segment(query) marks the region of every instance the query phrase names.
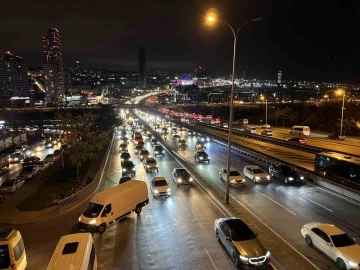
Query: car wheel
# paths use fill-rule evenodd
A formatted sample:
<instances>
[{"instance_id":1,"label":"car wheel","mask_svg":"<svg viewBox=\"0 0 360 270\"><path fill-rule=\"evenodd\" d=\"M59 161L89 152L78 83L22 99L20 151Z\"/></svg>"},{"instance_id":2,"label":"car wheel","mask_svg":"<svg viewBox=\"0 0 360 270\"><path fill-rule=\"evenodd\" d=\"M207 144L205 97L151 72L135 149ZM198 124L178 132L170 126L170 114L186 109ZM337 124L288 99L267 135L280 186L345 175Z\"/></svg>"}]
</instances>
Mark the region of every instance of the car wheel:
<instances>
[{"instance_id":1,"label":"car wheel","mask_svg":"<svg viewBox=\"0 0 360 270\"><path fill-rule=\"evenodd\" d=\"M218 230L216 230L216 237L219 242L221 242L220 236L218 232Z\"/></svg>"},{"instance_id":2,"label":"car wheel","mask_svg":"<svg viewBox=\"0 0 360 270\"><path fill-rule=\"evenodd\" d=\"M138 216L141 212L142 210L142 207L140 206L136 206L135 211L135 212Z\"/></svg>"},{"instance_id":3,"label":"car wheel","mask_svg":"<svg viewBox=\"0 0 360 270\"><path fill-rule=\"evenodd\" d=\"M100 225L97 229L97 230L99 234L103 234L106 230L106 224L104 223Z\"/></svg>"},{"instance_id":4,"label":"car wheel","mask_svg":"<svg viewBox=\"0 0 360 270\"><path fill-rule=\"evenodd\" d=\"M312 247L313 245L311 237L308 235L306 235L305 238L305 240L308 245L308 246Z\"/></svg>"},{"instance_id":5,"label":"car wheel","mask_svg":"<svg viewBox=\"0 0 360 270\"><path fill-rule=\"evenodd\" d=\"M239 266L239 261L238 257L235 252L233 252L232 257L232 259L235 265L238 266Z\"/></svg>"},{"instance_id":6,"label":"car wheel","mask_svg":"<svg viewBox=\"0 0 360 270\"><path fill-rule=\"evenodd\" d=\"M338 258L337 257L336 264L338 268L338 269L343 270L347 270L347 267L344 261L342 260L344 259Z\"/></svg>"}]
</instances>

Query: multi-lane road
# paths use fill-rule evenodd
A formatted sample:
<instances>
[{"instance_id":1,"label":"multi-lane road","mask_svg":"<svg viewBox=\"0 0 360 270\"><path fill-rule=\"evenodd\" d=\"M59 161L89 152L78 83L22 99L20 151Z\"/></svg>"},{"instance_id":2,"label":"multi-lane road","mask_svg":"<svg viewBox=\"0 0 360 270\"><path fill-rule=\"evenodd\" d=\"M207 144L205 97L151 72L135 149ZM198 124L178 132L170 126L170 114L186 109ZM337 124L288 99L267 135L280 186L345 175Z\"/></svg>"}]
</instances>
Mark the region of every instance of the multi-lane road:
<instances>
[{"instance_id":1,"label":"multi-lane road","mask_svg":"<svg viewBox=\"0 0 360 270\"><path fill-rule=\"evenodd\" d=\"M306 222L314 220L333 223L346 231L353 237L358 237L360 232L360 221L355 218L360 215L359 204L315 186L308 185L288 186L274 178L269 185L256 185L248 179L245 186L231 189L231 205L225 209L207 190L224 193L224 183L219 179L218 171L220 167L225 166L226 149L210 142L208 148L208 152L211 158L211 164L196 164L193 157L195 138L191 137L187 138L186 133L182 133L188 144L187 150L177 150L171 142L170 135L164 145L178 155L201 179L192 188L188 187L177 188L171 178L171 171L180 165L173 160L168 153L163 157L158 157L159 175L166 177L170 184L172 196L166 199L153 199L149 190L150 201L139 217L133 214L116 224L110 226L103 235L94 235L100 269L235 269L230 258L216 240L213 227L215 219L235 213L251 225L274 256L271 268L277 269L336 269L335 264L317 251L307 246L300 233L301 226ZM28 257L28 269L42 269L46 266L59 239L63 235L76 232L78 217L85 206L86 202L74 209L46 222L22 225L16 225L23 235ZM114 138L104 165L101 169L101 180L99 190L117 185L122 173L118 150L119 142ZM148 182L156 174L146 173L139 159L134 154L132 141L129 143L129 151L136 165L137 179ZM250 162L233 153L233 166L240 170ZM151 145L147 142L146 147L152 154Z\"/></svg>"}]
</instances>

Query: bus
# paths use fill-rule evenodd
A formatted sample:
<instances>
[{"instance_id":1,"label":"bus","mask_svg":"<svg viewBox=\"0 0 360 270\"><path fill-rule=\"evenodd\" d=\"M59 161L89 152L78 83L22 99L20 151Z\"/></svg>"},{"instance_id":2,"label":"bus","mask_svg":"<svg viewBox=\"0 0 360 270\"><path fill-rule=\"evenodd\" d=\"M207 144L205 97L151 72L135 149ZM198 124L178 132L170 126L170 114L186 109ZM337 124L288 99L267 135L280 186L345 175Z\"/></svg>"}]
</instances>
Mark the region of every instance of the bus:
<instances>
[{"instance_id":1,"label":"bus","mask_svg":"<svg viewBox=\"0 0 360 270\"><path fill-rule=\"evenodd\" d=\"M329 177L329 179L339 183L355 189L360 190L360 158L358 157L332 152L322 152L315 155L315 160L314 169L316 173L322 176Z\"/></svg>"},{"instance_id":2,"label":"bus","mask_svg":"<svg viewBox=\"0 0 360 270\"><path fill-rule=\"evenodd\" d=\"M307 126L294 126L290 129L289 133L292 135L309 136L310 134L310 128Z\"/></svg>"}]
</instances>

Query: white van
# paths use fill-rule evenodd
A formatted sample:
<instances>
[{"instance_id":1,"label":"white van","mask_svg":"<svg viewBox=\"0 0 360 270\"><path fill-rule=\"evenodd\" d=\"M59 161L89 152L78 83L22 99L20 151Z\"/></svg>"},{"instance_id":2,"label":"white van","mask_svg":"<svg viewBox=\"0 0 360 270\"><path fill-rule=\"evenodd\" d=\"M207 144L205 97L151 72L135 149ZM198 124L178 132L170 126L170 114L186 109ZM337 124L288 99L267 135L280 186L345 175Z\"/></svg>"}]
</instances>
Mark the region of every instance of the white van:
<instances>
[{"instance_id":1,"label":"white van","mask_svg":"<svg viewBox=\"0 0 360 270\"><path fill-rule=\"evenodd\" d=\"M310 128L307 126L294 126L290 129L289 133L292 135L309 136L310 134Z\"/></svg>"},{"instance_id":2,"label":"white van","mask_svg":"<svg viewBox=\"0 0 360 270\"><path fill-rule=\"evenodd\" d=\"M65 269L82 270L97 270L97 260L96 255L95 248L92 236L90 233L79 233L75 234L66 235L61 237L50 260L49 264L46 269L49 270L61 270Z\"/></svg>"},{"instance_id":3,"label":"white van","mask_svg":"<svg viewBox=\"0 0 360 270\"><path fill-rule=\"evenodd\" d=\"M0 269L5 270L13 270L11 269L21 270L25 269L27 265L27 259L23 240L21 235L19 231L14 229L0 229Z\"/></svg>"},{"instance_id":4,"label":"white van","mask_svg":"<svg viewBox=\"0 0 360 270\"><path fill-rule=\"evenodd\" d=\"M146 182L137 180L130 180L122 184L105 190L94 195L90 201L88 207L82 214L79 219L79 228L82 230L92 232L104 233L108 225L134 211L138 216L141 212L143 206L147 205L149 201L148 194L148 190Z\"/></svg>"}]
</instances>

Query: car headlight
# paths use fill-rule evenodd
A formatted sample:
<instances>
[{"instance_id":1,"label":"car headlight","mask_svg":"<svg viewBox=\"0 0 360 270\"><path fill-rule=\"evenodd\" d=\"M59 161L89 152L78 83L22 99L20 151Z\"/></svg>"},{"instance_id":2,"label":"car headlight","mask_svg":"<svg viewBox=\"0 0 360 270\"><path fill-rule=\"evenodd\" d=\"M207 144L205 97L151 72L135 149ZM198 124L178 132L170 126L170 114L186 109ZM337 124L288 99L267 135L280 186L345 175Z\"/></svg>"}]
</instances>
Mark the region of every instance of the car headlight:
<instances>
[{"instance_id":1,"label":"car headlight","mask_svg":"<svg viewBox=\"0 0 360 270\"><path fill-rule=\"evenodd\" d=\"M158 154L158 151L155 151L155 154Z\"/></svg>"},{"instance_id":2,"label":"car headlight","mask_svg":"<svg viewBox=\"0 0 360 270\"><path fill-rule=\"evenodd\" d=\"M357 267L358 265L358 264L352 261L348 260L349 266L352 267Z\"/></svg>"},{"instance_id":3,"label":"car headlight","mask_svg":"<svg viewBox=\"0 0 360 270\"><path fill-rule=\"evenodd\" d=\"M158 190L154 190L154 193L157 194L160 192Z\"/></svg>"},{"instance_id":4,"label":"car headlight","mask_svg":"<svg viewBox=\"0 0 360 270\"><path fill-rule=\"evenodd\" d=\"M90 220L89 223L91 225L95 224L96 223L96 219L92 219L94 220Z\"/></svg>"},{"instance_id":5,"label":"car headlight","mask_svg":"<svg viewBox=\"0 0 360 270\"><path fill-rule=\"evenodd\" d=\"M181 177L180 179L179 177L177 180L178 183L181 183L182 181Z\"/></svg>"},{"instance_id":6,"label":"car headlight","mask_svg":"<svg viewBox=\"0 0 360 270\"><path fill-rule=\"evenodd\" d=\"M200 157L201 161L203 158L204 157Z\"/></svg>"},{"instance_id":7,"label":"car headlight","mask_svg":"<svg viewBox=\"0 0 360 270\"><path fill-rule=\"evenodd\" d=\"M239 256L242 261L246 262L250 259L244 256L241 255Z\"/></svg>"},{"instance_id":8,"label":"car headlight","mask_svg":"<svg viewBox=\"0 0 360 270\"><path fill-rule=\"evenodd\" d=\"M265 256L268 258L269 258L271 254L270 253L268 250Z\"/></svg>"},{"instance_id":9,"label":"car headlight","mask_svg":"<svg viewBox=\"0 0 360 270\"><path fill-rule=\"evenodd\" d=\"M267 177L267 180L270 180L270 175L267 175L266 179Z\"/></svg>"},{"instance_id":10,"label":"car headlight","mask_svg":"<svg viewBox=\"0 0 360 270\"><path fill-rule=\"evenodd\" d=\"M288 180L292 181L293 179L293 177L288 177Z\"/></svg>"},{"instance_id":11,"label":"car headlight","mask_svg":"<svg viewBox=\"0 0 360 270\"><path fill-rule=\"evenodd\" d=\"M13 160L18 161L19 159L18 158L14 158Z\"/></svg>"},{"instance_id":12,"label":"car headlight","mask_svg":"<svg viewBox=\"0 0 360 270\"><path fill-rule=\"evenodd\" d=\"M122 171L125 172L128 170L124 168L123 169Z\"/></svg>"},{"instance_id":13,"label":"car headlight","mask_svg":"<svg viewBox=\"0 0 360 270\"><path fill-rule=\"evenodd\" d=\"M229 181L232 183L235 183L235 180L233 179Z\"/></svg>"},{"instance_id":14,"label":"car headlight","mask_svg":"<svg viewBox=\"0 0 360 270\"><path fill-rule=\"evenodd\" d=\"M255 176L256 181L257 180L260 180L260 177L259 176Z\"/></svg>"},{"instance_id":15,"label":"car headlight","mask_svg":"<svg viewBox=\"0 0 360 270\"><path fill-rule=\"evenodd\" d=\"M191 178L190 176L189 181L192 182L193 180L192 176Z\"/></svg>"},{"instance_id":16,"label":"car headlight","mask_svg":"<svg viewBox=\"0 0 360 270\"><path fill-rule=\"evenodd\" d=\"M150 165L146 165L147 168L150 168Z\"/></svg>"},{"instance_id":17,"label":"car headlight","mask_svg":"<svg viewBox=\"0 0 360 270\"><path fill-rule=\"evenodd\" d=\"M135 171L135 168L132 168L132 171Z\"/></svg>"},{"instance_id":18,"label":"car headlight","mask_svg":"<svg viewBox=\"0 0 360 270\"><path fill-rule=\"evenodd\" d=\"M170 193L171 189L169 188L168 187L167 192Z\"/></svg>"},{"instance_id":19,"label":"car headlight","mask_svg":"<svg viewBox=\"0 0 360 270\"><path fill-rule=\"evenodd\" d=\"M123 157L122 159L121 157L121 161L124 161Z\"/></svg>"},{"instance_id":20,"label":"car headlight","mask_svg":"<svg viewBox=\"0 0 360 270\"><path fill-rule=\"evenodd\" d=\"M299 179L304 180L304 177L302 176L299 177L301 178Z\"/></svg>"},{"instance_id":21,"label":"car headlight","mask_svg":"<svg viewBox=\"0 0 360 270\"><path fill-rule=\"evenodd\" d=\"M162 153L165 153L165 151L162 151Z\"/></svg>"}]
</instances>

